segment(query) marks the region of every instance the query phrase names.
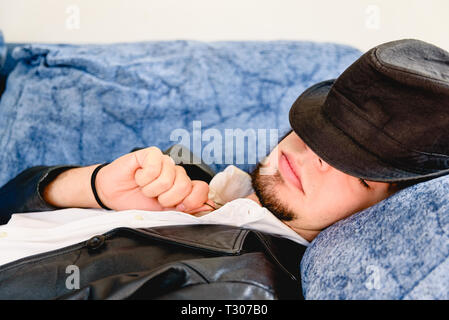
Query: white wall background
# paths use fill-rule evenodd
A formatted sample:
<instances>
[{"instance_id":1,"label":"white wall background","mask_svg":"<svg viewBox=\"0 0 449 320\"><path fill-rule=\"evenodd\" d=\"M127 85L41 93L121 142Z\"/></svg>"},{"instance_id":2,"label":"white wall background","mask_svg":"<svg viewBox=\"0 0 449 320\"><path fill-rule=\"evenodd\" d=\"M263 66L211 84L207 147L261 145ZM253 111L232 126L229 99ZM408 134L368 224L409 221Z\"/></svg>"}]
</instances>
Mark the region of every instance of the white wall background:
<instances>
[{"instance_id":1,"label":"white wall background","mask_svg":"<svg viewBox=\"0 0 449 320\"><path fill-rule=\"evenodd\" d=\"M0 28L8 42L85 43L103 43L157 40L187 39L208 41L223 40L309 40L344 43L366 50L380 43L401 38L416 38L432 43L449 51L449 0L443 0L251 0L0 0Z\"/></svg>"}]
</instances>

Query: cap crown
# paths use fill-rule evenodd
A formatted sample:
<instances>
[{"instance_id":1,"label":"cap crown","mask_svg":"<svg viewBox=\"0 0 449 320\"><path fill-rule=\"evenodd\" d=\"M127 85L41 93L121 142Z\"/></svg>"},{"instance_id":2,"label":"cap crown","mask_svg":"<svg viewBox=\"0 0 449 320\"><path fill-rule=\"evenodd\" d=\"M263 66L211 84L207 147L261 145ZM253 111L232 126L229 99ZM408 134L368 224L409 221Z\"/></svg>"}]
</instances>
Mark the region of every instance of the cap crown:
<instances>
[{"instance_id":1,"label":"cap crown","mask_svg":"<svg viewBox=\"0 0 449 320\"><path fill-rule=\"evenodd\" d=\"M337 127L354 141L368 151L394 166L420 173L426 173L449 168L449 53L440 48L422 41L406 39L383 44L368 51L348 68L335 82L330 91L322 108L323 114Z\"/></svg>"}]
</instances>

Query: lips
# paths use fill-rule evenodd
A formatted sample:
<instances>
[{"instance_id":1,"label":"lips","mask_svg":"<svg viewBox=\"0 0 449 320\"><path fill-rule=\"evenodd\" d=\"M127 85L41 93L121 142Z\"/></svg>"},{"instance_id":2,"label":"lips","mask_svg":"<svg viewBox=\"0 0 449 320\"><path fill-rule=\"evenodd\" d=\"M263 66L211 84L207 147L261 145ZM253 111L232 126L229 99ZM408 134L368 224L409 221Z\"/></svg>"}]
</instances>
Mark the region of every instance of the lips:
<instances>
[{"instance_id":1,"label":"lips","mask_svg":"<svg viewBox=\"0 0 449 320\"><path fill-rule=\"evenodd\" d=\"M285 153L281 152L279 164L279 169L284 179L297 188L303 193L304 193L303 187L299 176L295 170L293 165L289 158Z\"/></svg>"}]
</instances>

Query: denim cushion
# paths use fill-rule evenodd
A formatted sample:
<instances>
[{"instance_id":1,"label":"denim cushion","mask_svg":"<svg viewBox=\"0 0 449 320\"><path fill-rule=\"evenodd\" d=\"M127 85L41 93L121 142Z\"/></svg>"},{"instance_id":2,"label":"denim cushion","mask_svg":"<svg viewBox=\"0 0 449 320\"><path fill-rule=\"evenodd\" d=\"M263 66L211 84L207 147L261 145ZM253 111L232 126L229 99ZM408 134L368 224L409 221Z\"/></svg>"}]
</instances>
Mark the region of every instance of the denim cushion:
<instances>
[{"instance_id":1,"label":"denim cushion","mask_svg":"<svg viewBox=\"0 0 449 320\"><path fill-rule=\"evenodd\" d=\"M157 146L164 149L180 140L170 141L170 134L176 129L183 129L190 134L190 149L200 157L209 143L201 134L194 136L193 121L201 121L201 133L213 128L223 136L221 146L224 151L225 129L268 129L279 129L279 137L289 129L288 112L291 105L301 92L316 82L336 77L361 55L361 51L344 45L295 41L241 42L204 42L179 40L101 45L55 45L35 44L16 47L11 55L19 62L8 78L7 87L0 101L0 161L2 168L0 175L0 186L26 168L35 165L71 164L86 165L111 161L136 147ZM234 159L225 159L224 155L210 166L218 172L233 163L248 172L257 162L249 163L247 147L236 148L234 143ZM259 152L259 161L266 153ZM267 146L269 134L265 135Z\"/></svg>"},{"instance_id":2,"label":"denim cushion","mask_svg":"<svg viewBox=\"0 0 449 320\"><path fill-rule=\"evenodd\" d=\"M372 207L340 221L321 232L313 241L307 250L301 263L304 295L306 299L449 299L449 176L444 176L439 178L415 185L399 192Z\"/></svg>"}]
</instances>

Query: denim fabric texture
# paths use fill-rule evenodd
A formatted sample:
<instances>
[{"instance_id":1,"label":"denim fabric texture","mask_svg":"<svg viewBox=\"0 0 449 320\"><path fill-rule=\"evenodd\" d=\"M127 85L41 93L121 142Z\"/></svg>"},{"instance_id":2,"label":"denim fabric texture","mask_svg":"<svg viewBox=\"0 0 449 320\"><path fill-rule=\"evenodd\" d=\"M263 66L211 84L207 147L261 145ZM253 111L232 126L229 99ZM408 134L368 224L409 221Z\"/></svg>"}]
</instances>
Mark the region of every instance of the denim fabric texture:
<instances>
[{"instance_id":1,"label":"denim fabric texture","mask_svg":"<svg viewBox=\"0 0 449 320\"><path fill-rule=\"evenodd\" d=\"M318 235L307 249L301 263L304 298L310 299L449 299L449 175L428 181L423 182L403 190L369 208L332 225Z\"/></svg>"}]
</instances>

